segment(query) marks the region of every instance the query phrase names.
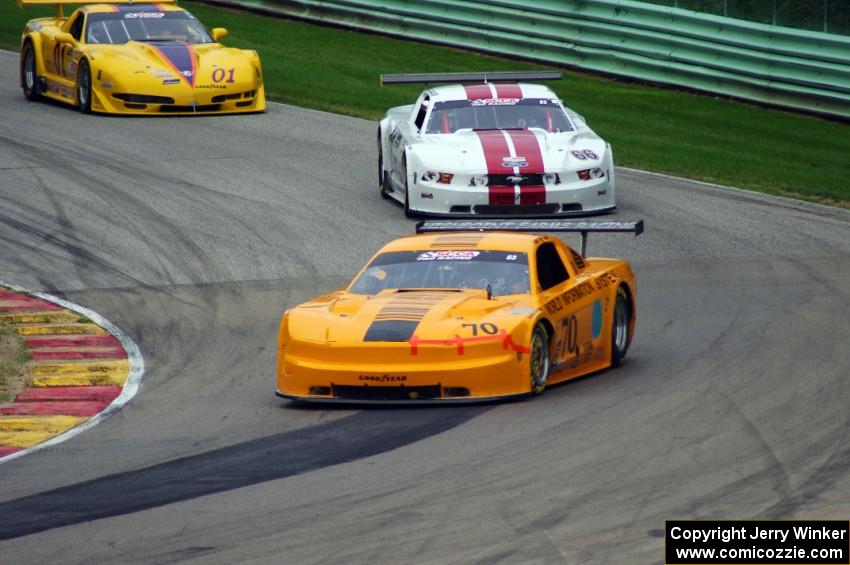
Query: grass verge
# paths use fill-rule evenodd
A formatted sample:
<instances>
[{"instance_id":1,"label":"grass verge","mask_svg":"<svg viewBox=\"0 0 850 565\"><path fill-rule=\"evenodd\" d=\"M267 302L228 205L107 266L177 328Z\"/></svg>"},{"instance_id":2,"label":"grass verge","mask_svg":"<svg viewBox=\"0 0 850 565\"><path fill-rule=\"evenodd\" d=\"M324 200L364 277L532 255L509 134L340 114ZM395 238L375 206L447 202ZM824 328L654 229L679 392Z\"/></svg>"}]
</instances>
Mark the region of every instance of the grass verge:
<instances>
[{"instance_id":1,"label":"grass verge","mask_svg":"<svg viewBox=\"0 0 850 565\"><path fill-rule=\"evenodd\" d=\"M0 320L0 407L9 404L28 384L29 375L26 368L26 364L30 359L28 351L20 336L11 329L8 323Z\"/></svg>"},{"instance_id":2,"label":"grass verge","mask_svg":"<svg viewBox=\"0 0 850 565\"><path fill-rule=\"evenodd\" d=\"M714 97L565 71L565 79L550 84L568 105L585 116L593 128L613 145L616 163L620 165L850 207L850 125ZM191 2L181 3L209 27L226 26L231 33L225 44L258 50L263 62L268 97L272 100L371 119L379 119L387 108L413 102L421 87L414 85L379 87L379 73L532 69L545 68L540 65L484 55L478 53L268 17ZM23 10L9 2L0 5L0 46L17 50L21 29L29 18L53 13L50 7L30 7ZM374 143L371 137L362 143Z\"/></svg>"}]
</instances>

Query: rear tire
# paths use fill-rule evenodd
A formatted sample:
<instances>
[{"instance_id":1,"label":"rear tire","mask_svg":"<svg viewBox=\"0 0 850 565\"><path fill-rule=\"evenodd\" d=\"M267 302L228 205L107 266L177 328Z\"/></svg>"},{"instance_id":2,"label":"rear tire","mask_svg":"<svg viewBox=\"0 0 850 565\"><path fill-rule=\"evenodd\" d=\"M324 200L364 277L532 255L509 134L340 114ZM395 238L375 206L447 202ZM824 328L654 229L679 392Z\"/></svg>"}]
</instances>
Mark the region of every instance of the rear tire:
<instances>
[{"instance_id":1,"label":"rear tire","mask_svg":"<svg viewBox=\"0 0 850 565\"><path fill-rule=\"evenodd\" d=\"M79 66L77 77L77 101L79 110L83 113L91 113L91 95L92 91L91 82L91 74L89 64L86 59L82 59Z\"/></svg>"},{"instance_id":2,"label":"rear tire","mask_svg":"<svg viewBox=\"0 0 850 565\"><path fill-rule=\"evenodd\" d=\"M530 390L533 395L538 395L544 392L548 382L550 367L549 340L548 332L542 323L538 323L533 330L530 347L529 361L530 373Z\"/></svg>"},{"instance_id":3,"label":"rear tire","mask_svg":"<svg viewBox=\"0 0 850 565\"><path fill-rule=\"evenodd\" d=\"M27 41L24 46L21 59L21 85L26 98L31 101L35 101L41 99L41 94L37 72L37 67L35 54L33 46L31 42Z\"/></svg>"},{"instance_id":4,"label":"rear tire","mask_svg":"<svg viewBox=\"0 0 850 565\"><path fill-rule=\"evenodd\" d=\"M630 330L631 308L629 297L624 288L621 285L617 290L612 321L611 338L611 367L617 367L622 364L627 352L630 341Z\"/></svg>"}]
</instances>

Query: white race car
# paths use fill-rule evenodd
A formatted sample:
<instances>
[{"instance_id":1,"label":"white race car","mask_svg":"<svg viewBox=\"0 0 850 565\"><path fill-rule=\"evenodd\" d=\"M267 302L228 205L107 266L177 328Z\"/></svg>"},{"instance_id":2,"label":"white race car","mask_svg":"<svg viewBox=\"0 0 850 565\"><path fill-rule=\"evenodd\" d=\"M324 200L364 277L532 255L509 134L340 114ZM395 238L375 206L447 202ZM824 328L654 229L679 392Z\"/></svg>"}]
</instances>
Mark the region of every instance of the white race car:
<instances>
[{"instance_id":1,"label":"white race car","mask_svg":"<svg viewBox=\"0 0 850 565\"><path fill-rule=\"evenodd\" d=\"M421 93L415 104L390 109L378 127L378 181L381 195L403 203L406 215L497 217L573 216L607 212L615 209L615 184L612 148L589 128L581 116L565 106L548 87L515 82L519 80L560 79L560 72L499 73L459 73L404 75L382 75L382 83L479 82L475 84L455 84L428 88Z\"/></svg>"}]
</instances>

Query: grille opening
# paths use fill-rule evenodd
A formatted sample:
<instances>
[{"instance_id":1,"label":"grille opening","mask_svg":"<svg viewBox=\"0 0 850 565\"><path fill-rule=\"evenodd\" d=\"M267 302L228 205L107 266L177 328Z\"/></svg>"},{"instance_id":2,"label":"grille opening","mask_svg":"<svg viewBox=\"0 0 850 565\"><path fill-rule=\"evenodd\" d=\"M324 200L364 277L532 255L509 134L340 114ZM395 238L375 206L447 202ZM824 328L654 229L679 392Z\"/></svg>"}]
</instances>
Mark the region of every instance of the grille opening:
<instances>
[{"instance_id":1,"label":"grille opening","mask_svg":"<svg viewBox=\"0 0 850 565\"><path fill-rule=\"evenodd\" d=\"M246 107L251 105L252 103L253 105L253 101L240 101L242 102L237 102L235 105L238 107Z\"/></svg>"},{"instance_id":2,"label":"grille opening","mask_svg":"<svg viewBox=\"0 0 850 565\"><path fill-rule=\"evenodd\" d=\"M242 98L242 96L239 92L235 94L219 95L212 97L211 101L214 103L220 103L224 102L228 100L236 100Z\"/></svg>"},{"instance_id":3,"label":"grille opening","mask_svg":"<svg viewBox=\"0 0 850 565\"><path fill-rule=\"evenodd\" d=\"M116 93L112 96L123 101L126 103L149 104L174 104L174 99L170 97L157 96L137 94Z\"/></svg>"},{"instance_id":4,"label":"grille opening","mask_svg":"<svg viewBox=\"0 0 850 565\"><path fill-rule=\"evenodd\" d=\"M534 185L543 185L543 173L529 173L523 174L521 173L517 175L495 174L488 175L488 186L513 186L517 185L521 186Z\"/></svg>"},{"instance_id":5,"label":"grille opening","mask_svg":"<svg viewBox=\"0 0 850 565\"><path fill-rule=\"evenodd\" d=\"M220 105L216 104L209 105L184 106L170 105L161 105L160 111L168 113L184 113L207 112L212 112L220 110Z\"/></svg>"},{"instance_id":6,"label":"grille opening","mask_svg":"<svg viewBox=\"0 0 850 565\"><path fill-rule=\"evenodd\" d=\"M314 386L309 388L309 395L330 396L331 394L331 387L323 386Z\"/></svg>"},{"instance_id":7,"label":"grille opening","mask_svg":"<svg viewBox=\"0 0 850 565\"><path fill-rule=\"evenodd\" d=\"M471 213L471 206L467 205L453 205L450 209L450 213L464 213L468 214Z\"/></svg>"},{"instance_id":8,"label":"grille opening","mask_svg":"<svg viewBox=\"0 0 850 565\"><path fill-rule=\"evenodd\" d=\"M570 211L582 211L582 205L577 203L565 203L561 205L561 210L565 212Z\"/></svg>"},{"instance_id":9,"label":"grille opening","mask_svg":"<svg viewBox=\"0 0 850 565\"><path fill-rule=\"evenodd\" d=\"M447 387L442 390L446 398L457 397L469 397L471 394L469 389L464 387Z\"/></svg>"},{"instance_id":10,"label":"grille opening","mask_svg":"<svg viewBox=\"0 0 850 565\"><path fill-rule=\"evenodd\" d=\"M558 203L551 203L547 204L525 205L477 205L473 207L474 213L480 215L543 215L557 213L561 207Z\"/></svg>"},{"instance_id":11,"label":"grille opening","mask_svg":"<svg viewBox=\"0 0 850 565\"><path fill-rule=\"evenodd\" d=\"M441 385L412 386L408 387L366 386L332 385L333 396L339 399L356 400L384 400L388 401L393 400L405 401L410 400L425 400L441 398Z\"/></svg>"},{"instance_id":12,"label":"grille opening","mask_svg":"<svg viewBox=\"0 0 850 565\"><path fill-rule=\"evenodd\" d=\"M225 94L215 96L210 100L214 103L221 103L229 100L250 99L254 98L256 95L256 90L252 90L241 93ZM242 105L248 105L243 103Z\"/></svg>"},{"instance_id":13,"label":"grille opening","mask_svg":"<svg viewBox=\"0 0 850 565\"><path fill-rule=\"evenodd\" d=\"M135 103L131 103L125 102L124 104L126 108L133 109L143 109L148 108L146 104Z\"/></svg>"}]
</instances>

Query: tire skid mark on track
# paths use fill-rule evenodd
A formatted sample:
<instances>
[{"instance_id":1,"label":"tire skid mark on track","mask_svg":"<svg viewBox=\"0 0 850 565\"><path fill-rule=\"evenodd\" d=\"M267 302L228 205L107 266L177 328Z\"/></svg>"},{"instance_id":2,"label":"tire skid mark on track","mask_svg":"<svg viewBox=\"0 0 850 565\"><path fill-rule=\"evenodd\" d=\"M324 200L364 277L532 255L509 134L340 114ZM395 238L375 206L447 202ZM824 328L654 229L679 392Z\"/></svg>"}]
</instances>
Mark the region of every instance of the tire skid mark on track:
<instances>
[{"instance_id":1,"label":"tire skid mark on track","mask_svg":"<svg viewBox=\"0 0 850 565\"><path fill-rule=\"evenodd\" d=\"M361 412L337 421L274 435L128 472L121 473L6 502L0 504L0 540L11 539L51 529L117 515L127 514L255 484L275 480L361 459L396 449L456 427L490 409L487 405L471 407L393 409L377 408Z\"/></svg>"}]
</instances>

